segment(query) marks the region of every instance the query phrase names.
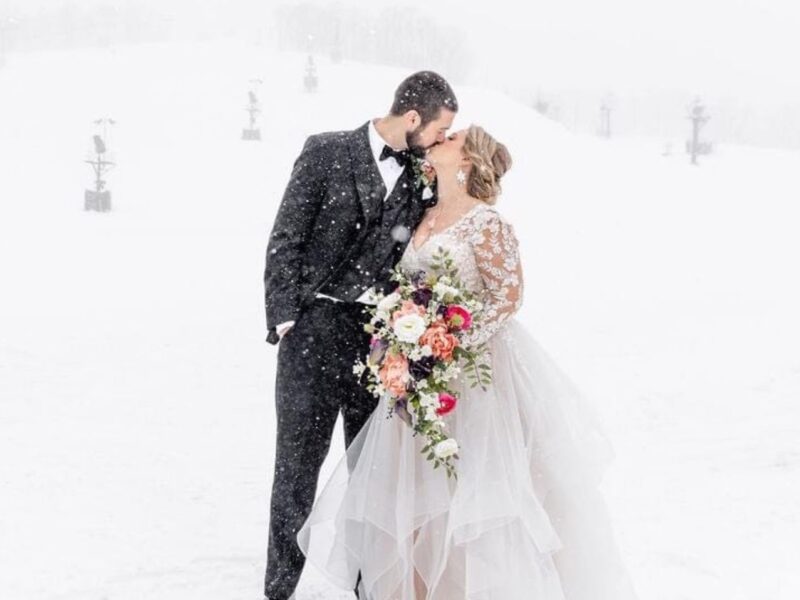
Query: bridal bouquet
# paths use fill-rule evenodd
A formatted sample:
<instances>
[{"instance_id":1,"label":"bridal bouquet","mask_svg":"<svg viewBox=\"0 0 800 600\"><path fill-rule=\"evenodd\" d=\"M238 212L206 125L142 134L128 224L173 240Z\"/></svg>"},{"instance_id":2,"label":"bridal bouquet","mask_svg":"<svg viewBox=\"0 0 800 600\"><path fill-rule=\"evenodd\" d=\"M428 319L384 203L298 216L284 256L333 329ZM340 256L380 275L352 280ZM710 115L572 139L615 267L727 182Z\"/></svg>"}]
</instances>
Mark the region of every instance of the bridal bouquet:
<instances>
[{"instance_id":1,"label":"bridal bouquet","mask_svg":"<svg viewBox=\"0 0 800 600\"><path fill-rule=\"evenodd\" d=\"M391 294L378 296L378 304L366 310L372 315L364 330L372 334L369 354L354 366L354 373L360 377L366 376L366 387L378 398L386 397L390 417L395 413L427 441L422 451L435 468L443 466L449 476L456 476L453 460L458 458L458 442L448 434L444 416L455 410L458 399L450 384L461 372L465 373L472 387L491 383L491 367L484 362L482 346L466 348L462 342L467 332L479 326L476 317L482 308L481 301L462 284L453 260L447 251L440 248L435 255L430 271L408 274L396 267L391 278L399 284Z\"/></svg>"}]
</instances>

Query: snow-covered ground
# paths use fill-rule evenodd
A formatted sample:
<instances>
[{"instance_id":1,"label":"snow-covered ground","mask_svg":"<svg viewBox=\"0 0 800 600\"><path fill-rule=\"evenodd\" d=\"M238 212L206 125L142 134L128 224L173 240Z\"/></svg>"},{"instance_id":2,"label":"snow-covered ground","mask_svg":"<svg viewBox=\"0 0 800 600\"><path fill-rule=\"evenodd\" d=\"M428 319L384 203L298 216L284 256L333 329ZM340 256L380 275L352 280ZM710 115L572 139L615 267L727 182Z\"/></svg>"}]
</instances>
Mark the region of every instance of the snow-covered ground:
<instances>
[{"instance_id":1,"label":"snow-covered ground","mask_svg":"<svg viewBox=\"0 0 800 600\"><path fill-rule=\"evenodd\" d=\"M0 74L0 597L15 600L244 600L260 598L265 557L274 429L272 394L276 348L265 343L261 277L267 235L292 163L306 134L356 126L385 111L404 70L320 61L320 92L309 96L300 89L305 56L272 54L263 48L211 43L15 55ZM510 146L516 162L498 208L513 220L523 245L527 296L522 318L540 341L600 407L618 453L604 483L622 549L643 600L788 600L800 597L800 509L800 283L797 278L800 153L722 146L697 169L681 154L660 156L664 140L602 140L574 135L497 92L458 88L462 108L456 128L477 121ZM106 115L117 120L111 144L119 165L109 178L115 210L108 214L84 213L81 194L92 178L83 160L94 119ZM262 78L264 143L241 142L249 79ZM309 569L301 581L299 600L347 598ZM343 449L338 434L330 462Z\"/></svg>"}]
</instances>

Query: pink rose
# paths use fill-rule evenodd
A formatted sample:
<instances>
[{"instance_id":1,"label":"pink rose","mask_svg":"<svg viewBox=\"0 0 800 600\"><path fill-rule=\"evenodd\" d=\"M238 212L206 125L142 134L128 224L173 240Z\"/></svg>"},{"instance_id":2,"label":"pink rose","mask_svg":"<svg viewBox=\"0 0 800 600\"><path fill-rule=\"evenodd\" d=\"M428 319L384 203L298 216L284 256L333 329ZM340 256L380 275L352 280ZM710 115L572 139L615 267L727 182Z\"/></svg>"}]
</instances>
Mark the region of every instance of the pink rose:
<instances>
[{"instance_id":1,"label":"pink rose","mask_svg":"<svg viewBox=\"0 0 800 600\"><path fill-rule=\"evenodd\" d=\"M440 405L435 411L437 415L445 415L452 411L456 407L457 399L453 396L442 391L439 395L439 401Z\"/></svg>"},{"instance_id":2,"label":"pink rose","mask_svg":"<svg viewBox=\"0 0 800 600\"><path fill-rule=\"evenodd\" d=\"M410 377L408 369L408 362L406 357L398 354L390 353L385 356L384 361L379 371L379 377L384 387L395 397L401 397L405 395L406 391L406 386Z\"/></svg>"},{"instance_id":3,"label":"pink rose","mask_svg":"<svg viewBox=\"0 0 800 600\"><path fill-rule=\"evenodd\" d=\"M470 328L472 324L472 318L470 312L462 306L458 305L450 305L447 309L444 316L445 320L450 327L451 328L457 330L465 330Z\"/></svg>"},{"instance_id":4,"label":"pink rose","mask_svg":"<svg viewBox=\"0 0 800 600\"><path fill-rule=\"evenodd\" d=\"M392 323L400 317L414 314L425 318L426 312L425 308L415 303L411 300L404 300L401 304L400 308L393 312L391 318Z\"/></svg>"}]
</instances>

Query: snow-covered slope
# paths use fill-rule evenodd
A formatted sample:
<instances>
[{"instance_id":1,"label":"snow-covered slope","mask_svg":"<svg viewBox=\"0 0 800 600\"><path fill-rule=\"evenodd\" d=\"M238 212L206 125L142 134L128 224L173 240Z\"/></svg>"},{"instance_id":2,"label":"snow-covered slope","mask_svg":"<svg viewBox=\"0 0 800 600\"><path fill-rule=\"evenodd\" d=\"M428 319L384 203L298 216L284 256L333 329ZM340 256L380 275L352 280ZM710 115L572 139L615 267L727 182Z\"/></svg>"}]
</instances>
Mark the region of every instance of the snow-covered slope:
<instances>
[{"instance_id":1,"label":"snow-covered slope","mask_svg":"<svg viewBox=\"0 0 800 600\"><path fill-rule=\"evenodd\" d=\"M4 599L258 599L264 565L274 428L272 398L276 349L265 343L261 277L266 240L289 170L306 134L355 126L385 112L404 70L320 61L320 92L309 96L300 89L305 56L272 54L263 48L216 44L155 46L15 56L0 74L0 585ZM662 158L660 140L605 141L577 136L499 93L458 88L462 108L456 126L477 122L508 144L516 160L498 208L513 220L524 251L526 303L521 317L567 371L600 404L619 456L605 483L621 545L643 600L786 600L799 594L796 497L800 489L800 315L800 286L796 278L799 154L724 146L694 169L682 154ZM91 177L83 159L94 118L117 119L111 143L119 166L109 179L115 207L111 214L83 213L81 196ZM262 77L263 144L240 142L248 80ZM302 580L299 598L346 598L309 570ZM337 436L331 461L343 448Z\"/></svg>"}]
</instances>

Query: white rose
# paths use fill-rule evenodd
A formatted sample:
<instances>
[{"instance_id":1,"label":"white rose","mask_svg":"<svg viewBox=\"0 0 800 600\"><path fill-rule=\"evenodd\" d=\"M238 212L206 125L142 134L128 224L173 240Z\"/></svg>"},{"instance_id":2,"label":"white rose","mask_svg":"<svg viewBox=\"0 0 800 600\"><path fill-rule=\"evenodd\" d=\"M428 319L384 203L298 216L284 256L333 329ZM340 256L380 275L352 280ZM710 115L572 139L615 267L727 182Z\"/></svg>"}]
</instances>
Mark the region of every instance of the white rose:
<instances>
[{"instance_id":1,"label":"white rose","mask_svg":"<svg viewBox=\"0 0 800 600\"><path fill-rule=\"evenodd\" d=\"M455 439L452 438L448 438L435 445L433 449L435 456L439 458L446 458L457 453L459 449L458 445Z\"/></svg>"},{"instance_id":2,"label":"white rose","mask_svg":"<svg viewBox=\"0 0 800 600\"><path fill-rule=\"evenodd\" d=\"M400 341L404 342L415 343L426 330L426 325L424 320L420 315L410 314L398 318L394 323L393 328L394 332Z\"/></svg>"}]
</instances>

